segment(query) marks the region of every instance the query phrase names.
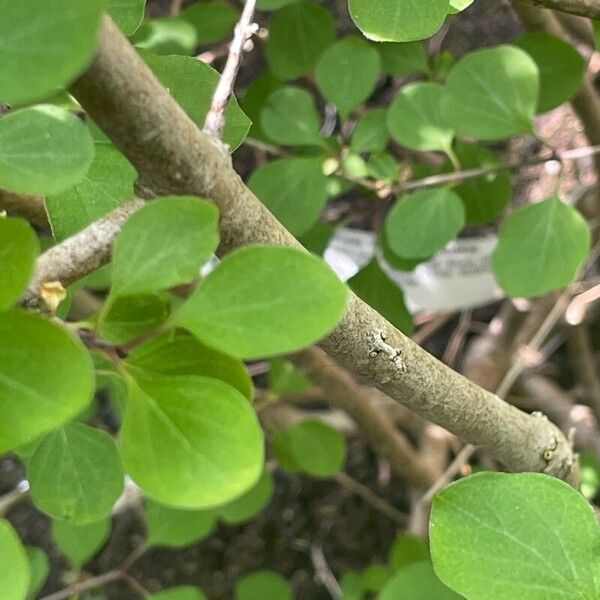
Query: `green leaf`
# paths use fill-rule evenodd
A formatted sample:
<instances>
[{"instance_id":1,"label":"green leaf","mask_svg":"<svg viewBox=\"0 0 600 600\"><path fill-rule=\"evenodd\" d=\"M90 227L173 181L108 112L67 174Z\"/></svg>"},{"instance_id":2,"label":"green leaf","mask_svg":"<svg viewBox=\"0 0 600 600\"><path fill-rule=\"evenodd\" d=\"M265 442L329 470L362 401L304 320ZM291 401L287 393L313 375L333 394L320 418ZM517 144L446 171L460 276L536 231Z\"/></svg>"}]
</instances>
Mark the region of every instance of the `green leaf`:
<instances>
[{"instance_id":1,"label":"green leaf","mask_svg":"<svg viewBox=\"0 0 600 600\"><path fill-rule=\"evenodd\" d=\"M11 112L0 119L0 186L11 191L32 194L53 194L68 188L84 177L92 161L94 154L94 145L87 126L70 111L51 105L38 105Z\"/></svg>"},{"instance_id":2,"label":"green leaf","mask_svg":"<svg viewBox=\"0 0 600 600\"><path fill-rule=\"evenodd\" d=\"M179 548L187 546L208 537L214 529L217 521L217 512L213 510L179 510L164 505L147 498L145 505L145 516L147 528L147 545L152 546L161 546Z\"/></svg>"},{"instance_id":3,"label":"green leaf","mask_svg":"<svg viewBox=\"0 0 600 600\"><path fill-rule=\"evenodd\" d=\"M370 97L375 87L381 71L381 60L377 50L362 38L357 36L348 36L332 44L321 56L315 68L315 79L318 87L325 99L334 104L338 109L342 118L346 118L352 110Z\"/></svg>"},{"instance_id":4,"label":"green leaf","mask_svg":"<svg viewBox=\"0 0 600 600\"><path fill-rule=\"evenodd\" d=\"M37 236L26 221L20 219L0 217L0 310L7 309L20 298L25 290L34 270L36 257L39 251L39 244Z\"/></svg>"},{"instance_id":5,"label":"green leaf","mask_svg":"<svg viewBox=\"0 0 600 600\"><path fill-rule=\"evenodd\" d=\"M248 186L274 215L294 236L298 237L310 229L317 221L326 204L328 196L328 179L323 172L323 159L318 157L290 157L267 163L255 170L248 182Z\"/></svg>"},{"instance_id":6,"label":"green leaf","mask_svg":"<svg viewBox=\"0 0 600 600\"><path fill-rule=\"evenodd\" d=\"M129 36L134 34L143 21L145 8L146 0L110 0L107 9L110 15L115 22L121 29L125 35Z\"/></svg>"},{"instance_id":7,"label":"green leaf","mask_svg":"<svg viewBox=\"0 0 600 600\"><path fill-rule=\"evenodd\" d=\"M291 394L301 392L307 390L311 385L310 380L289 361L284 358L278 357L271 360L268 374L269 382L269 386L274 393L279 394Z\"/></svg>"},{"instance_id":8,"label":"green leaf","mask_svg":"<svg viewBox=\"0 0 600 600\"><path fill-rule=\"evenodd\" d=\"M537 112L546 112L559 106L573 97L582 85L587 65L578 50L565 41L544 32L531 32L517 39L514 44L529 54L538 66L540 77L540 91Z\"/></svg>"},{"instance_id":9,"label":"green leaf","mask_svg":"<svg viewBox=\"0 0 600 600\"><path fill-rule=\"evenodd\" d=\"M298 0L257 0L257 8L260 10L275 10L289 4L300 1Z\"/></svg>"},{"instance_id":10,"label":"green leaf","mask_svg":"<svg viewBox=\"0 0 600 600\"><path fill-rule=\"evenodd\" d=\"M377 41L406 42L428 38L436 32L442 25L448 12L449 0L349 0L349 9L352 19L367 38Z\"/></svg>"},{"instance_id":11,"label":"green leaf","mask_svg":"<svg viewBox=\"0 0 600 600\"><path fill-rule=\"evenodd\" d=\"M24 600L27 594L29 587L31 574L30 565L24 548L17 534L9 522L0 518L0 555L4 567L2 573L2 594L3 600Z\"/></svg>"},{"instance_id":12,"label":"green leaf","mask_svg":"<svg viewBox=\"0 0 600 600\"><path fill-rule=\"evenodd\" d=\"M219 513L222 519L229 524L235 525L247 521L260 513L269 503L273 495L273 479L269 472L265 470L255 486L240 497L225 505L219 508Z\"/></svg>"},{"instance_id":13,"label":"green leaf","mask_svg":"<svg viewBox=\"0 0 600 600\"><path fill-rule=\"evenodd\" d=\"M331 225L327 223L317 222L312 228L299 238L299 240L304 247L311 252L319 256L322 256L327 248L334 233L335 228Z\"/></svg>"},{"instance_id":14,"label":"green leaf","mask_svg":"<svg viewBox=\"0 0 600 600\"><path fill-rule=\"evenodd\" d=\"M311 344L326 334L341 318L346 307L347 288L321 259L295 249L275 246L257 245L242 248L227 255L214 271L201 283L193 294L175 313L174 323L186 328L207 344L242 358L254 358L293 351Z\"/></svg>"},{"instance_id":15,"label":"green leaf","mask_svg":"<svg viewBox=\"0 0 600 600\"><path fill-rule=\"evenodd\" d=\"M0 424L0 454L32 441L37 437L69 421L85 408L91 400L93 388L93 367L89 354L81 343L62 327L39 316L19 311L0 312L0 413L2 417Z\"/></svg>"},{"instance_id":16,"label":"green leaf","mask_svg":"<svg viewBox=\"0 0 600 600\"><path fill-rule=\"evenodd\" d=\"M533 121L537 108L539 93L539 71L533 59L522 50L513 46L504 45L467 54L451 69L446 82L447 93L444 98L441 108L442 118L460 135L472 136L485 140L497 140L516 134L532 133Z\"/></svg>"},{"instance_id":17,"label":"green leaf","mask_svg":"<svg viewBox=\"0 0 600 600\"><path fill-rule=\"evenodd\" d=\"M467 223L483 225L491 221L500 214L510 201L512 194L511 177L508 170L502 170L466 180L452 188L462 198ZM456 144L455 153L463 170L501 166L503 162L501 158L491 151L481 146L460 141ZM446 167L449 172L453 169L449 162Z\"/></svg>"},{"instance_id":18,"label":"green leaf","mask_svg":"<svg viewBox=\"0 0 600 600\"><path fill-rule=\"evenodd\" d=\"M416 562L427 560L429 559L429 551L427 541L423 538L404 534L396 537L390 549L388 557L388 561L390 565L394 570L398 570L406 565Z\"/></svg>"},{"instance_id":19,"label":"green leaf","mask_svg":"<svg viewBox=\"0 0 600 600\"><path fill-rule=\"evenodd\" d=\"M120 344L130 341L147 332L155 329L166 321L169 313L167 302L158 294L152 293L136 294L119 296L109 301L104 305L102 314L97 325L97 331L103 339L115 344Z\"/></svg>"},{"instance_id":20,"label":"green leaf","mask_svg":"<svg viewBox=\"0 0 600 600\"><path fill-rule=\"evenodd\" d=\"M51 528L52 536L59 550L69 561L73 565L77 567L81 566L95 555L106 542L110 536L111 526L111 520L107 518L87 525L76 525L67 521L55 520L51 521Z\"/></svg>"},{"instance_id":21,"label":"green leaf","mask_svg":"<svg viewBox=\"0 0 600 600\"><path fill-rule=\"evenodd\" d=\"M472 4L474 0L450 0L450 7L449 14L454 14L460 12L464 10Z\"/></svg>"},{"instance_id":22,"label":"green leaf","mask_svg":"<svg viewBox=\"0 0 600 600\"><path fill-rule=\"evenodd\" d=\"M41 442L28 462L27 473L31 488L31 496L34 503L39 509L56 519L67 520L79 525L89 524L109 515L115 503L123 491L123 472L119 455L113 438L105 432L81 423L73 423L49 433Z\"/></svg>"},{"instance_id":23,"label":"green leaf","mask_svg":"<svg viewBox=\"0 0 600 600\"><path fill-rule=\"evenodd\" d=\"M341 578L339 582L343 600L363 600L366 591L364 588L362 578L360 574L354 571L346 571Z\"/></svg>"},{"instance_id":24,"label":"green leaf","mask_svg":"<svg viewBox=\"0 0 600 600\"><path fill-rule=\"evenodd\" d=\"M404 76L416 73L429 74L429 66L427 54L425 47L422 42L411 42L409 43L381 43L376 46L382 58L382 67L384 72L391 75Z\"/></svg>"},{"instance_id":25,"label":"green leaf","mask_svg":"<svg viewBox=\"0 0 600 600\"><path fill-rule=\"evenodd\" d=\"M249 134L251 137L262 140L266 140L266 137L260 126L260 113L266 101L273 92L283 86L283 83L277 79L269 71L265 71L251 81L243 97L240 101L240 106L252 122L252 125Z\"/></svg>"},{"instance_id":26,"label":"green leaf","mask_svg":"<svg viewBox=\"0 0 600 600\"><path fill-rule=\"evenodd\" d=\"M206 600L206 597L200 589L192 586L179 586L167 589L159 592L147 595L148 600Z\"/></svg>"},{"instance_id":27,"label":"green leaf","mask_svg":"<svg viewBox=\"0 0 600 600\"><path fill-rule=\"evenodd\" d=\"M46 196L45 204L54 237L60 241L79 231L115 208L124 201L133 197L137 172L125 157L112 144L96 143L94 158L86 174L73 186L57 194Z\"/></svg>"},{"instance_id":28,"label":"green leaf","mask_svg":"<svg viewBox=\"0 0 600 600\"><path fill-rule=\"evenodd\" d=\"M288 582L279 574L273 571L263 570L248 574L241 578L237 583L235 593L235 600L256 600L260 598L264 600L293 600L292 591Z\"/></svg>"},{"instance_id":29,"label":"green leaf","mask_svg":"<svg viewBox=\"0 0 600 600\"><path fill-rule=\"evenodd\" d=\"M444 585L437 577L429 560L409 564L401 569L388 581L381 591L378 600L458 600L463 598ZM491 589L495 589L492 577L487 583L488 593ZM481 598L489 598L489 595L485 595Z\"/></svg>"},{"instance_id":30,"label":"green leaf","mask_svg":"<svg viewBox=\"0 0 600 600\"><path fill-rule=\"evenodd\" d=\"M293 80L311 71L315 66L320 55L333 42L335 35L335 23L331 13L324 8L308 1L300 1L283 7L274 14L268 24L269 36L265 44L266 57L270 70L281 80Z\"/></svg>"},{"instance_id":31,"label":"green leaf","mask_svg":"<svg viewBox=\"0 0 600 600\"><path fill-rule=\"evenodd\" d=\"M386 152L382 152L380 153L374 153L370 155L367 163L367 167L369 176L377 180L390 184L397 180L400 175L400 165L396 157Z\"/></svg>"},{"instance_id":32,"label":"green leaf","mask_svg":"<svg viewBox=\"0 0 600 600\"><path fill-rule=\"evenodd\" d=\"M392 282L379 266L377 259L373 259L354 276L348 281L348 285L359 297L376 310L402 332L409 336L412 332L413 328L412 318L404 303L404 295L398 285Z\"/></svg>"},{"instance_id":33,"label":"green leaf","mask_svg":"<svg viewBox=\"0 0 600 600\"><path fill-rule=\"evenodd\" d=\"M126 362L145 371L159 375L196 375L220 380L235 388L251 401L253 396L253 385L245 365L239 360L203 344L194 337L185 332L172 330L151 339L137 346L129 353Z\"/></svg>"},{"instance_id":34,"label":"green leaf","mask_svg":"<svg viewBox=\"0 0 600 600\"><path fill-rule=\"evenodd\" d=\"M505 219L500 228L498 245L492 255L492 267L499 284L510 296L534 297L565 286L575 277L590 248L590 231L584 219L576 209L560 201L559 197L551 197L541 202L524 206Z\"/></svg>"},{"instance_id":35,"label":"green leaf","mask_svg":"<svg viewBox=\"0 0 600 600\"><path fill-rule=\"evenodd\" d=\"M379 592L392 575L392 570L386 565L375 563L364 568L361 575L364 589L369 592Z\"/></svg>"},{"instance_id":36,"label":"green leaf","mask_svg":"<svg viewBox=\"0 0 600 600\"><path fill-rule=\"evenodd\" d=\"M146 20L136 32L131 41L139 48L161 56L176 55L190 55L198 44L197 34L193 25L188 21L180 17L163 17Z\"/></svg>"},{"instance_id":37,"label":"green leaf","mask_svg":"<svg viewBox=\"0 0 600 600\"><path fill-rule=\"evenodd\" d=\"M233 7L222 0L211 1L192 4L182 11L181 16L192 24L196 30L198 43L204 45L213 44L221 41L232 34L234 26L238 19L238 12L232 8Z\"/></svg>"},{"instance_id":38,"label":"green leaf","mask_svg":"<svg viewBox=\"0 0 600 600\"><path fill-rule=\"evenodd\" d=\"M199 128L203 128L205 119L211 105L213 95L221 75L216 70L195 58L182 56L158 56L145 52L142 57L160 81L170 92L172 96ZM225 119L225 124L223 132L223 141L229 145L231 150L235 150L245 138L252 123L240 108L236 100L233 96L229 101L224 113Z\"/></svg>"},{"instance_id":39,"label":"green leaf","mask_svg":"<svg viewBox=\"0 0 600 600\"><path fill-rule=\"evenodd\" d=\"M194 197L182 197L173 196L158 199L149 203L128 218L115 243L113 251L112 295L143 293L167 288L191 281L198 273L199 267L211 257L219 242L218 225L218 211L214 204Z\"/></svg>"},{"instance_id":40,"label":"green leaf","mask_svg":"<svg viewBox=\"0 0 600 600\"><path fill-rule=\"evenodd\" d=\"M581 492L584 496L584 497L590 501L594 499L600 488L600 462L594 454L588 453L582 453L579 457L580 466Z\"/></svg>"},{"instance_id":41,"label":"green leaf","mask_svg":"<svg viewBox=\"0 0 600 600\"><path fill-rule=\"evenodd\" d=\"M600 597L600 530L594 510L576 490L558 479L536 473L512 474L485 472L455 482L437 494L433 502L430 529L431 551L436 572L445 583L468 598L488 598L492 589L494 600L513 600L517 598L540 600L567 598L591 600Z\"/></svg>"},{"instance_id":42,"label":"green leaf","mask_svg":"<svg viewBox=\"0 0 600 600\"><path fill-rule=\"evenodd\" d=\"M31 598L35 597L44 585L50 573L50 566L48 556L41 548L29 546L25 548L25 549L30 569L30 574L31 574L28 591L28 597Z\"/></svg>"},{"instance_id":43,"label":"green leaf","mask_svg":"<svg viewBox=\"0 0 600 600\"><path fill-rule=\"evenodd\" d=\"M385 225L386 240L391 250L398 256L404 258L428 258L441 249L458 235L464 224L464 209L460 198L450 188L442 187L421 190L399 199L386 218Z\"/></svg>"},{"instance_id":44,"label":"green leaf","mask_svg":"<svg viewBox=\"0 0 600 600\"><path fill-rule=\"evenodd\" d=\"M121 446L123 461L127 472L146 494L160 502L183 508L209 508L234 499L249 489L259 478L263 465L263 435L254 412L247 399L235 389L220 381L197 376L154 376L136 371L136 380L128 378L129 396L121 431Z\"/></svg>"},{"instance_id":45,"label":"green leaf","mask_svg":"<svg viewBox=\"0 0 600 600\"><path fill-rule=\"evenodd\" d=\"M0 0L0 37L2 44L0 51L0 100L14 105L41 99L68 83L83 70L92 56L96 43L96 33L106 0L90 0L74 3L70 0L18 0Z\"/></svg>"},{"instance_id":46,"label":"green leaf","mask_svg":"<svg viewBox=\"0 0 600 600\"><path fill-rule=\"evenodd\" d=\"M288 86L276 90L269 98L261 111L260 120L262 129L270 140L279 144L294 146L299 145L319 145L323 142L320 132L320 119L315 107L313 98L309 92L297 87Z\"/></svg>"},{"instance_id":47,"label":"green leaf","mask_svg":"<svg viewBox=\"0 0 600 600\"><path fill-rule=\"evenodd\" d=\"M352 149L356 152L372 152L383 151L386 147L389 140L389 136L386 119L387 114L385 109L380 108L369 111L362 116L357 122L352 134L351 143Z\"/></svg>"},{"instance_id":48,"label":"green leaf","mask_svg":"<svg viewBox=\"0 0 600 600\"><path fill-rule=\"evenodd\" d=\"M318 477L330 477L341 469L344 463L346 450L345 441L341 433L327 425L318 421L308 420L274 432L272 441L274 454L281 466L290 471L300 471Z\"/></svg>"},{"instance_id":49,"label":"green leaf","mask_svg":"<svg viewBox=\"0 0 600 600\"><path fill-rule=\"evenodd\" d=\"M445 95L445 90L440 84L416 82L403 87L397 95L388 110L387 124L392 137L406 147L416 150L440 150L447 151L451 148L454 132L452 128L440 113L441 102Z\"/></svg>"}]
</instances>

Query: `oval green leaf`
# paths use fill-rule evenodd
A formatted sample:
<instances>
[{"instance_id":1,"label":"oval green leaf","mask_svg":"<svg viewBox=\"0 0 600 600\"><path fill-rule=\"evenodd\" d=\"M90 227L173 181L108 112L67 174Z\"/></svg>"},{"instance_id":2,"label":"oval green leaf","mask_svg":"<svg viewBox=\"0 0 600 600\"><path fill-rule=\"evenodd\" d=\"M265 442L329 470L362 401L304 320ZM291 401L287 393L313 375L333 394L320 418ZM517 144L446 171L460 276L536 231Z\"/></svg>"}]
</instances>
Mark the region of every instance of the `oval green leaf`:
<instances>
[{"instance_id":1,"label":"oval green leaf","mask_svg":"<svg viewBox=\"0 0 600 600\"><path fill-rule=\"evenodd\" d=\"M0 187L16 192L34 194L51 194L63 191L82 179L90 167L94 154L94 146L92 138L86 125L70 111L51 105L38 105L13 111L0 119Z\"/></svg>"},{"instance_id":2,"label":"oval green leaf","mask_svg":"<svg viewBox=\"0 0 600 600\"><path fill-rule=\"evenodd\" d=\"M0 37L2 44L0 51L0 101L12 104L20 104L40 99L53 93L66 84L82 71L91 58L96 45L96 33L105 4L105 0L88 0L74 3L70 0L0 0Z\"/></svg>"},{"instance_id":3,"label":"oval green leaf","mask_svg":"<svg viewBox=\"0 0 600 600\"><path fill-rule=\"evenodd\" d=\"M271 600L293 600L292 592L290 584L279 574L273 571L264 570L260 571L256 571L245 576L237 582L235 593L235 600L256 600L259 598Z\"/></svg>"},{"instance_id":4,"label":"oval green leaf","mask_svg":"<svg viewBox=\"0 0 600 600\"><path fill-rule=\"evenodd\" d=\"M8 521L0 518L0 556L4 567L2 573L2 594L3 600L24 600L28 592L31 574L30 565L24 548L17 534Z\"/></svg>"},{"instance_id":5,"label":"oval green leaf","mask_svg":"<svg viewBox=\"0 0 600 600\"><path fill-rule=\"evenodd\" d=\"M121 431L121 450L126 471L147 495L160 502L181 508L200 509L220 505L241 495L257 482L262 471L264 454L263 435L254 412L247 399L235 389L218 380L192 376L152 376L136 371L136 380L129 378L129 396Z\"/></svg>"},{"instance_id":6,"label":"oval green leaf","mask_svg":"<svg viewBox=\"0 0 600 600\"><path fill-rule=\"evenodd\" d=\"M142 22L145 10L146 0L110 0L107 9L111 17L121 29L125 35L130 36L138 29Z\"/></svg>"},{"instance_id":7,"label":"oval green leaf","mask_svg":"<svg viewBox=\"0 0 600 600\"><path fill-rule=\"evenodd\" d=\"M179 586L171 588L162 591L150 594L147 597L148 600L206 600L206 597L200 589L192 586Z\"/></svg>"},{"instance_id":8,"label":"oval green leaf","mask_svg":"<svg viewBox=\"0 0 600 600\"><path fill-rule=\"evenodd\" d=\"M386 582L377 600L459 600L463 598L447 587L439 580L432 567L430 561L414 562L405 566Z\"/></svg>"},{"instance_id":9,"label":"oval green leaf","mask_svg":"<svg viewBox=\"0 0 600 600\"><path fill-rule=\"evenodd\" d=\"M41 442L27 464L27 471L31 489L31 496L34 503L39 509L56 519L67 520L80 525L89 524L109 515L115 503L123 491L124 478L120 459L115 442L111 436L105 432L81 423L73 423L49 433Z\"/></svg>"},{"instance_id":10,"label":"oval green leaf","mask_svg":"<svg viewBox=\"0 0 600 600\"><path fill-rule=\"evenodd\" d=\"M289 157L270 162L260 167L253 173L248 182L248 186L274 215L294 236L299 237L311 228L317 221L326 204L329 193L329 182L323 171L323 159L310 157Z\"/></svg>"},{"instance_id":11,"label":"oval green leaf","mask_svg":"<svg viewBox=\"0 0 600 600\"><path fill-rule=\"evenodd\" d=\"M346 306L347 288L321 259L296 249L272 246L254 245L237 250L226 256L214 271L202 282L194 293L175 314L174 321L178 325L186 328L206 343L241 358L254 358L293 351L315 342L333 328L342 317Z\"/></svg>"},{"instance_id":12,"label":"oval green leaf","mask_svg":"<svg viewBox=\"0 0 600 600\"><path fill-rule=\"evenodd\" d=\"M27 284L33 273L36 258L39 251L39 243L36 235L27 222L21 219L5 218L0 217L0 310L6 309L19 299L26 288Z\"/></svg>"},{"instance_id":13,"label":"oval green leaf","mask_svg":"<svg viewBox=\"0 0 600 600\"><path fill-rule=\"evenodd\" d=\"M442 26L449 9L449 0L349 0L349 9L352 19L367 38L377 41L406 42L428 38L432 35Z\"/></svg>"},{"instance_id":14,"label":"oval green leaf","mask_svg":"<svg viewBox=\"0 0 600 600\"><path fill-rule=\"evenodd\" d=\"M167 288L191 281L198 273L199 267L211 257L219 242L218 223L218 212L215 204L193 197L164 197L149 203L129 217L119 235L113 248L112 295L143 293Z\"/></svg>"},{"instance_id":15,"label":"oval green leaf","mask_svg":"<svg viewBox=\"0 0 600 600\"><path fill-rule=\"evenodd\" d=\"M563 287L572 281L590 249L590 231L584 219L576 209L562 202L555 196L536 204L528 205L517 210L502 223L499 234L499 242L492 256L492 265L495 276L502 288L512 296L529 297L540 296L552 290Z\"/></svg>"},{"instance_id":16,"label":"oval green leaf","mask_svg":"<svg viewBox=\"0 0 600 600\"><path fill-rule=\"evenodd\" d=\"M76 525L70 522L59 520L52 520L51 527L52 536L59 550L69 561L73 565L77 567L82 565L95 555L106 542L110 536L111 528L111 520L107 518L85 525Z\"/></svg>"},{"instance_id":17,"label":"oval green leaf","mask_svg":"<svg viewBox=\"0 0 600 600\"><path fill-rule=\"evenodd\" d=\"M0 412L2 416L0 423L0 454L32 441L37 437L63 424L81 412L90 402L93 389L93 365L89 354L81 343L62 327L46 320L39 316L18 311L0 312Z\"/></svg>"},{"instance_id":18,"label":"oval green leaf","mask_svg":"<svg viewBox=\"0 0 600 600\"><path fill-rule=\"evenodd\" d=\"M268 471L264 471L256 485L240 497L225 505L219 508L219 513L222 519L226 522L233 525L242 523L252 518L258 514L267 506L271 499L273 494L273 479Z\"/></svg>"},{"instance_id":19,"label":"oval green leaf","mask_svg":"<svg viewBox=\"0 0 600 600\"><path fill-rule=\"evenodd\" d=\"M444 98L441 107L442 118L459 134L476 137L485 140L497 140L516 134L531 133L533 129L533 119L537 110L539 94L539 70L532 58L520 48L505 45L473 52L463 57L450 71L446 84L447 93Z\"/></svg>"},{"instance_id":20,"label":"oval green leaf","mask_svg":"<svg viewBox=\"0 0 600 600\"><path fill-rule=\"evenodd\" d=\"M435 571L444 583L468 598L487 598L492 596L495 600L513 600L517 598L540 600L567 598L590 600L600 597L600 530L594 510L577 491L558 479L537 473L513 474L487 472L468 477L450 485L436 495L433 502L430 526L431 550Z\"/></svg>"},{"instance_id":21,"label":"oval green leaf","mask_svg":"<svg viewBox=\"0 0 600 600\"><path fill-rule=\"evenodd\" d=\"M421 190L398 200L386 218L385 225L386 241L393 253L402 258L409 259L428 258L441 249L458 235L465 222L464 209L460 198L451 189L443 187Z\"/></svg>"}]
</instances>

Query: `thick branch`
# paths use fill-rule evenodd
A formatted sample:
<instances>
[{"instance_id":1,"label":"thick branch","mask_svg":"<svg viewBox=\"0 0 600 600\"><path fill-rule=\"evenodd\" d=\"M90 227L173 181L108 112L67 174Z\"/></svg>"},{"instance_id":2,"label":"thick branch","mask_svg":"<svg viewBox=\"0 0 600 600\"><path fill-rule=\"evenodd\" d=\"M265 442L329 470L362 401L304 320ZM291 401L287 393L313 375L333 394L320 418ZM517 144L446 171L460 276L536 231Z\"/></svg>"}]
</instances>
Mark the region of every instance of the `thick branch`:
<instances>
[{"instance_id":1,"label":"thick branch","mask_svg":"<svg viewBox=\"0 0 600 600\"><path fill-rule=\"evenodd\" d=\"M144 179L156 192L194 194L210 198L219 206L221 219L221 253L236 247L263 242L301 248L299 244L246 187L232 168L230 157L223 154L210 138L199 130L156 79L109 18L105 18L100 32L98 54L88 70L74 85L72 91L83 106L127 156ZM543 417L527 415L449 369L403 335L380 315L352 294L343 321L321 342L320 346L345 367L368 378L380 389L416 412L454 433L467 442L483 446L510 469L522 471L542 471L562 477L568 476L575 459L570 445L561 432Z\"/></svg>"},{"instance_id":2,"label":"thick branch","mask_svg":"<svg viewBox=\"0 0 600 600\"><path fill-rule=\"evenodd\" d=\"M526 0L527 3L540 7L552 9L563 12L596 19L600 18L600 0Z\"/></svg>"}]
</instances>

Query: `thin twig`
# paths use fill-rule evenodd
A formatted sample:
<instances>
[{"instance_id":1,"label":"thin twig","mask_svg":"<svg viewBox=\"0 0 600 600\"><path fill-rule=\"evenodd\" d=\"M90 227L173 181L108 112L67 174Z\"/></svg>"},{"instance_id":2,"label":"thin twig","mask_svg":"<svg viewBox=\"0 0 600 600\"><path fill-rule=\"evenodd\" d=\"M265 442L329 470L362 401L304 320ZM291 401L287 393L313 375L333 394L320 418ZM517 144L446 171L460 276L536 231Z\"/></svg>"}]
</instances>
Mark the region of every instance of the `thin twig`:
<instances>
[{"instance_id":1,"label":"thin twig","mask_svg":"<svg viewBox=\"0 0 600 600\"><path fill-rule=\"evenodd\" d=\"M125 574L121 569L116 569L80 582L78 582L59 591L43 597L39 600L64 600L71 597L86 591L94 590L116 581L123 579Z\"/></svg>"},{"instance_id":2,"label":"thin twig","mask_svg":"<svg viewBox=\"0 0 600 600\"><path fill-rule=\"evenodd\" d=\"M28 497L29 493L29 483L25 480L19 483L15 489L0 497L0 516L4 515L13 507Z\"/></svg>"},{"instance_id":3,"label":"thin twig","mask_svg":"<svg viewBox=\"0 0 600 600\"><path fill-rule=\"evenodd\" d=\"M203 132L220 140L225 121L224 113L229 99L233 92L235 82L240 66L244 46L251 36L257 29L257 25L252 23L257 0L246 0L244 8L235 29L227 60L222 74L212 99L211 107L206 117Z\"/></svg>"},{"instance_id":4,"label":"thin twig","mask_svg":"<svg viewBox=\"0 0 600 600\"><path fill-rule=\"evenodd\" d=\"M404 526L408 520L408 516L397 509L375 493L369 488L343 472L339 472L333 477L340 485L352 493L362 498L365 502L400 526Z\"/></svg>"}]
</instances>

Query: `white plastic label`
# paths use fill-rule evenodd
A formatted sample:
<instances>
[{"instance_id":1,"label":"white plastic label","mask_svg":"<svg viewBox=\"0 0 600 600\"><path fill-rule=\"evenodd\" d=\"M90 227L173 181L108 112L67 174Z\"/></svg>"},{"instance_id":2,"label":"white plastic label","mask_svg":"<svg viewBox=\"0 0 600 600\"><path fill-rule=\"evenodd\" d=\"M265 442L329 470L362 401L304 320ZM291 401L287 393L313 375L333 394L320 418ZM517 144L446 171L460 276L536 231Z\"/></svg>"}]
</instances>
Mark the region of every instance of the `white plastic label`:
<instances>
[{"instance_id":1,"label":"white plastic label","mask_svg":"<svg viewBox=\"0 0 600 600\"><path fill-rule=\"evenodd\" d=\"M379 264L391 280L397 283L404 292L407 306L411 312L430 311L447 311L464 310L487 304L502 298L504 294L495 281L491 268L490 258L497 241L496 234L489 234L481 237L457 239L451 242L430 260L420 264L411 272L406 272L395 269L378 253ZM371 260L376 251L376 235L372 232L343 228L338 228L325 253L325 259L343 280L349 279Z\"/></svg>"}]
</instances>

